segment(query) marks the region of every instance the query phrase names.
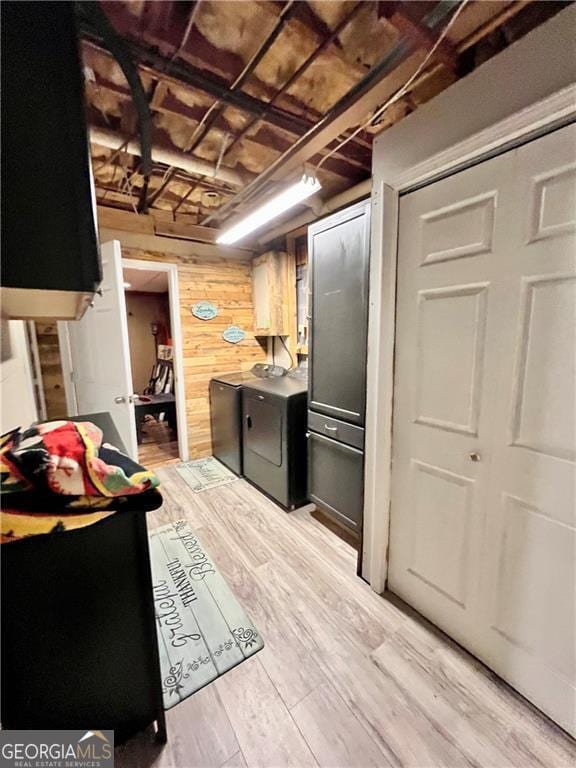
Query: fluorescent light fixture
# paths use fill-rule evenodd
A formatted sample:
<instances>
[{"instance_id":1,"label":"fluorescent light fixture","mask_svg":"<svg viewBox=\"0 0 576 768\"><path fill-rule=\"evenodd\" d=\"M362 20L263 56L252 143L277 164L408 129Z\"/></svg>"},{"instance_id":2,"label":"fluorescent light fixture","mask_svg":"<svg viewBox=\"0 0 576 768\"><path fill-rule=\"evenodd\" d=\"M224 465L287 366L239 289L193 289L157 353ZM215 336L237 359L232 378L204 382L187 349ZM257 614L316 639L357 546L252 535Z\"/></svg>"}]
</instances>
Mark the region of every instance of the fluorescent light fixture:
<instances>
[{"instance_id":1,"label":"fluorescent light fixture","mask_svg":"<svg viewBox=\"0 0 576 768\"><path fill-rule=\"evenodd\" d=\"M281 193L275 196L229 229L223 232L215 241L219 244L233 244L250 233L260 228L268 222L306 199L321 189L321 184L312 176L304 175L301 180L289 187Z\"/></svg>"}]
</instances>

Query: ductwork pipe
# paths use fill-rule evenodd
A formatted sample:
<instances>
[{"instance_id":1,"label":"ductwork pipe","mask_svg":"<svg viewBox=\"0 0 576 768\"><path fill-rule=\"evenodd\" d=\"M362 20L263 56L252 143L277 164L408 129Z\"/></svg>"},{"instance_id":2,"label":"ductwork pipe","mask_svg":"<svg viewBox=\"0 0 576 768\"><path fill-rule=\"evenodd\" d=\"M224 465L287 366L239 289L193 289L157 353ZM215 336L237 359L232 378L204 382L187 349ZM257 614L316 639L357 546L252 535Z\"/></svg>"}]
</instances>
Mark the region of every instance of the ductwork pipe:
<instances>
[{"instance_id":1,"label":"ductwork pipe","mask_svg":"<svg viewBox=\"0 0 576 768\"><path fill-rule=\"evenodd\" d=\"M216 179L223 181L235 187L241 188L247 183L238 172L221 166L217 169L215 164L196 158L181 152L160 148L152 146L152 160L156 162L194 174ZM115 150L119 149L126 141L125 151L134 156L140 156L140 146L138 142L133 140L127 141L127 138L111 130L94 127L90 127L90 140L94 143Z\"/></svg>"},{"instance_id":2,"label":"ductwork pipe","mask_svg":"<svg viewBox=\"0 0 576 768\"><path fill-rule=\"evenodd\" d=\"M258 238L258 244L263 245L289 232L311 223L324 216L358 200L371 194L372 183L372 179L370 178L344 191L325 201L319 206L313 205L314 198L311 198L307 203L312 209L303 213L296 217L289 220L266 232Z\"/></svg>"}]
</instances>

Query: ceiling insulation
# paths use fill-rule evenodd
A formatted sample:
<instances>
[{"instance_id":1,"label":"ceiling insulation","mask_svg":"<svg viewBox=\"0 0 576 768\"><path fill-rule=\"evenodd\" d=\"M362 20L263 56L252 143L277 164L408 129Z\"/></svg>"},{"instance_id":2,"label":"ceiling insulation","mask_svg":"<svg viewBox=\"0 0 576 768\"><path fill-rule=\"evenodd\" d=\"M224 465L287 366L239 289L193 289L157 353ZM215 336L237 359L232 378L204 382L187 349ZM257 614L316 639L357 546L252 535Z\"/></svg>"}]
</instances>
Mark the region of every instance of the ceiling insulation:
<instances>
[{"instance_id":1,"label":"ceiling insulation","mask_svg":"<svg viewBox=\"0 0 576 768\"><path fill-rule=\"evenodd\" d=\"M216 225L219 208L241 210L238 188L253 184L256 196L273 188L299 162L315 166L338 139L370 117L371 113L402 85L421 63L446 21L429 30L423 21L439 6L437 0L314 0L290 2L190 0L106 0L100 4L117 33L126 41L150 103L153 147L158 157L188 156L208 173L190 173L186 168L155 161L147 195L147 204L194 222ZM403 98L322 164L319 174L325 199L370 177L372 137L404 117L503 48L557 12L565 4L553 1L542 3L525 0L471 1L463 10L439 51ZM138 119L124 75L93 28L82 26L88 120L92 126L138 142ZM91 142L97 198L101 204L132 210L137 206L143 182L138 157L119 146L116 150ZM360 82L403 43L407 49L359 100L352 98ZM301 138L320 123L326 127L313 143ZM272 179L260 185L259 178L275 162L279 169ZM283 157L298 143L298 153L290 167L283 165ZM332 118L335 105L351 102L337 120Z\"/></svg>"}]
</instances>

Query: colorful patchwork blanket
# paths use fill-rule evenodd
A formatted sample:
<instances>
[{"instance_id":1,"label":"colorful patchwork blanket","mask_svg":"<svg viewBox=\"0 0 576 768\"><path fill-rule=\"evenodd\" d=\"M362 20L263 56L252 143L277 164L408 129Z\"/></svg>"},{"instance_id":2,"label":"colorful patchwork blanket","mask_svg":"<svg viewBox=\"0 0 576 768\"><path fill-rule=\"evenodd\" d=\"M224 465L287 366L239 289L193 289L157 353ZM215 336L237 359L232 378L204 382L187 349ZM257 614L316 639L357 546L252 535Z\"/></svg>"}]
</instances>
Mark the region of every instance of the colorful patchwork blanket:
<instances>
[{"instance_id":1,"label":"colorful patchwork blanket","mask_svg":"<svg viewBox=\"0 0 576 768\"><path fill-rule=\"evenodd\" d=\"M26 537L81 528L98 522L130 505L130 498L141 493L138 508L144 510L159 507L159 495L154 489L160 484L154 473L145 469L111 445L103 442L101 429L89 422L54 421L35 425L25 430L16 429L2 436L0 443L0 493L2 498L1 543L12 542Z\"/></svg>"}]
</instances>

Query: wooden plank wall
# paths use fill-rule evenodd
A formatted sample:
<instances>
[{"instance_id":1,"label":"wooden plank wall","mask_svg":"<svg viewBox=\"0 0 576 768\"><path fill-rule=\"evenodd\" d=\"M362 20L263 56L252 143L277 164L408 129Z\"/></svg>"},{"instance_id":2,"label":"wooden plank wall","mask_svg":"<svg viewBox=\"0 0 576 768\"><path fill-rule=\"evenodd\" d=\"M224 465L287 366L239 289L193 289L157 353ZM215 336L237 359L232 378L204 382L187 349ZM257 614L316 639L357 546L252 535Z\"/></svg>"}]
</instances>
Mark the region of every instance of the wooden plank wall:
<instances>
[{"instance_id":1,"label":"wooden plank wall","mask_svg":"<svg viewBox=\"0 0 576 768\"><path fill-rule=\"evenodd\" d=\"M66 417L67 410L58 335L56 322L44 321L39 321L35 323L42 380L44 389L47 419L55 419Z\"/></svg>"},{"instance_id":2,"label":"wooden plank wall","mask_svg":"<svg viewBox=\"0 0 576 768\"><path fill-rule=\"evenodd\" d=\"M216 257L197 258L128 247L123 244L122 253L124 258L141 259L177 263L178 267L185 379L186 405L190 458L198 458L211 454L209 399L209 380L216 374L248 370L257 362L266 362L266 350L253 335L254 316L252 298L251 267L250 262ZM196 301L209 300L216 304L219 312L218 317L210 321L202 321L192 315L190 308ZM238 344L230 344L222 338L223 329L232 324L237 325L246 331L246 339Z\"/></svg>"}]
</instances>

